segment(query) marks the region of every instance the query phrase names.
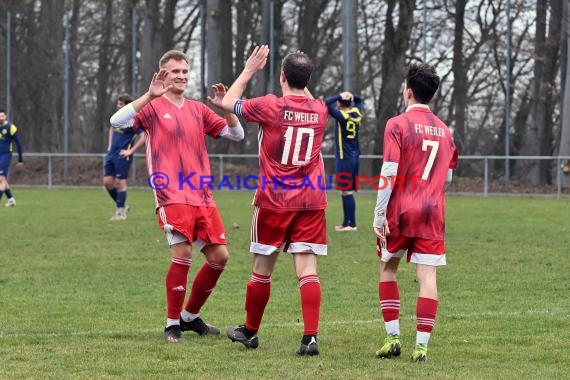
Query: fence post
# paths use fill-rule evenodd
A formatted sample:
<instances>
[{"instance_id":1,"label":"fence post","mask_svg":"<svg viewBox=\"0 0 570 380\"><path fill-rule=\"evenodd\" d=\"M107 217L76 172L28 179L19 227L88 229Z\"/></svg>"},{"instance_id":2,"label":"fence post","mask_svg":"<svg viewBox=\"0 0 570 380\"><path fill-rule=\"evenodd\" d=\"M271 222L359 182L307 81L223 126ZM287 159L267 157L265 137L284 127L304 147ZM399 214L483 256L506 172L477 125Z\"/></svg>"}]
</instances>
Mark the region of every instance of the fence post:
<instances>
[{"instance_id":1,"label":"fence post","mask_svg":"<svg viewBox=\"0 0 570 380\"><path fill-rule=\"evenodd\" d=\"M219 181L222 181L224 174L223 163L224 165L223 159L223 155L224 154L220 155L219 174Z\"/></svg>"},{"instance_id":2,"label":"fence post","mask_svg":"<svg viewBox=\"0 0 570 380\"><path fill-rule=\"evenodd\" d=\"M561 175L561 160L559 156L557 159L556 173L558 174L556 175L557 181L557 199L560 199L561 195L562 180Z\"/></svg>"},{"instance_id":3,"label":"fence post","mask_svg":"<svg viewBox=\"0 0 570 380\"><path fill-rule=\"evenodd\" d=\"M48 189L51 190L52 188L52 159L51 155L48 155Z\"/></svg>"},{"instance_id":4,"label":"fence post","mask_svg":"<svg viewBox=\"0 0 570 380\"><path fill-rule=\"evenodd\" d=\"M484 159L484 197L487 197L488 195L488 159L486 156Z\"/></svg>"}]
</instances>

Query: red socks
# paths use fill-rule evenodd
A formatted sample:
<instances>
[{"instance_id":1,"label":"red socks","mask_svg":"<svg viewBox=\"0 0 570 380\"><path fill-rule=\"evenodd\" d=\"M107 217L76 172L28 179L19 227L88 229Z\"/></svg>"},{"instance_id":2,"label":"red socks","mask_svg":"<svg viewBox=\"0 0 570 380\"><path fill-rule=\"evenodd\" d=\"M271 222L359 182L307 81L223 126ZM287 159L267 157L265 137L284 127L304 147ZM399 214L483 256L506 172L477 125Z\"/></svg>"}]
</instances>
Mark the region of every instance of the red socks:
<instances>
[{"instance_id":1,"label":"red socks","mask_svg":"<svg viewBox=\"0 0 570 380\"><path fill-rule=\"evenodd\" d=\"M218 280L222 273L225 267L221 265L207 262L201 267L193 281L191 292L185 309L192 314L199 314L200 310L214 289Z\"/></svg>"},{"instance_id":2,"label":"red socks","mask_svg":"<svg viewBox=\"0 0 570 380\"><path fill-rule=\"evenodd\" d=\"M438 301L433 299L428 298L418 297L417 301L416 316L417 331L422 332L431 333L434 327L438 304Z\"/></svg>"},{"instance_id":3,"label":"red socks","mask_svg":"<svg viewBox=\"0 0 570 380\"><path fill-rule=\"evenodd\" d=\"M300 294L304 325L304 335L317 335L318 331L321 301L321 288L318 275L314 274L313 275L309 275L299 278Z\"/></svg>"},{"instance_id":4,"label":"red socks","mask_svg":"<svg viewBox=\"0 0 570 380\"><path fill-rule=\"evenodd\" d=\"M168 314L168 319L179 319L186 293L187 279L188 272L193 259L173 258L170 266L166 275L166 294Z\"/></svg>"},{"instance_id":5,"label":"red socks","mask_svg":"<svg viewBox=\"0 0 570 380\"><path fill-rule=\"evenodd\" d=\"M258 332L265 309L270 297L271 279L271 275L261 275L253 272L252 275L247 285L245 305L246 315L246 320L245 327L252 332Z\"/></svg>"},{"instance_id":6,"label":"red socks","mask_svg":"<svg viewBox=\"0 0 570 380\"><path fill-rule=\"evenodd\" d=\"M380 282L378 292L379 290L379 295L380 305L384 321L387 322L399 319L400 305L400 296L398 286L396 281L390 281L388 282Z\"/></svg>"},{"instance_id":7,"label":"red socks","mask_svg":"<svg viewBox=\"0 0 570 380\"><path fill-rule=\"evenodd\" d=\"M271 275L262 275L253 273L247 285L245 308L246 312L246 322L245 327L252 332L258 332L265 309L270 297L271 279ZM301 302L304 324L304 335L317 335L318 329L321 299L321 289L319 279L317 275L310 275L299 278Z\"/></svg>"}]
</instances>

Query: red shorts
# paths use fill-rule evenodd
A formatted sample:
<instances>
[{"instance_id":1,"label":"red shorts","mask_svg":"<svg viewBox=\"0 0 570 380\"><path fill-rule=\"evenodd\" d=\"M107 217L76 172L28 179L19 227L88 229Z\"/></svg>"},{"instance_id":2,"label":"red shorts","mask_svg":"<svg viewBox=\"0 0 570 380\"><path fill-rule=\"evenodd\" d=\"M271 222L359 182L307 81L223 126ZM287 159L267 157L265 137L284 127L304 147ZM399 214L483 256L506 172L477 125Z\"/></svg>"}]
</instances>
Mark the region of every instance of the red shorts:
<instances>
[{"instance_id":1,"label":"red shorts","mask_svg":"<svg viewBox=\"0 0 570 380\"><path fill-rule=\"evenodd\" d=\"M386 247L381 247L377 238L377 252L382 261L387 262L394 257L402 257L407 250L407 261L410 262L434 266L446 265L445 246L444 240L431 240L414 237L398 236L387 236Z\"/></svg>"},{"instance_id":2,"label":"red shorts","mask_svg":"<svg viewBox=\"0 0 570 380\"><path fill-rule=\"evenodd\" d=\"M312 252L318 255L327 255L327 240L325 210L283 211L278 211L271 209L255 207L252 220L250 252L260 254L269 255L276 251L285 243L284 251L289 253L308 252Z\"/></svg>"},{"instance_id":3,"label":"red shorts","mask_svg":"<svg viewBox=\"0 0 570 380\"><path fill-rule=\"evenodd\" d=\"M159 207L157 211L157 216L160 227L164 230L171 246L185 240L180 238L181 234L190 244L195 243L200 251L206 245L212 244L227 245L225 229L222 219L216 207L203 207L184 204L170 204L168 205Z\"/></svg>"}]
</instances>

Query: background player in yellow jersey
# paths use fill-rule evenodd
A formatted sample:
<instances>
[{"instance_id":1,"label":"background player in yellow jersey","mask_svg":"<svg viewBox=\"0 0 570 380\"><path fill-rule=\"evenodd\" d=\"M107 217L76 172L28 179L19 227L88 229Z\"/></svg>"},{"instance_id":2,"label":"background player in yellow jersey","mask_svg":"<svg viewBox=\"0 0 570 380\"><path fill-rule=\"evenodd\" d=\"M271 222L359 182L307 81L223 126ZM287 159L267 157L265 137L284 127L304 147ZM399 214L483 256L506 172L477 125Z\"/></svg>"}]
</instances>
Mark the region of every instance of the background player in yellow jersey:
<instances>
[{"instance_id":1,"label":"background player in yellow jersey","mask_svg":"<svg viewBox=\"0 0 570 380\"><path fill-rule=\"evenodd\" d=\"M329 113L336 121L334 136L335 144L335 169L337 177L337 187L341 192L344 218L342 224L334 227L336 231L357 231L355 213L356 207L353 193L356 189L356 177L359 172L359 158L360 154L359 139L359 131L362 119L362 99L347 91L335 96L328 97L325 101L327 105ZM338 108L335 106L338 101Z\"/></svg>"}]
</instances>

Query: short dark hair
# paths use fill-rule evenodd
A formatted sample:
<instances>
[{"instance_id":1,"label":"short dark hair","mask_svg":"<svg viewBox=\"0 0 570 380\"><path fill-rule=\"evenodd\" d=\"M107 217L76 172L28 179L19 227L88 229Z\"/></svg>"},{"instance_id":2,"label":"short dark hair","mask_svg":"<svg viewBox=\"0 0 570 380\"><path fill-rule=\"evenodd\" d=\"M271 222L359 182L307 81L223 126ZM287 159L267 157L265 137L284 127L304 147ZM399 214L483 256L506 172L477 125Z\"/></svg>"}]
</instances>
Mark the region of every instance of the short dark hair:
<instances>
[{"instance_id":1,"label":"short dark hair","mask_svg":"<svg viewBox=\"0 0 570 380\"><path fill-rule=\"evenodd\" d=\"M6 113L5 109L1 108L0 109L0 113Z\"/></svg>"},{"instance_id":2,"label":"short dark hair","mask_svg":"<svg viewBox=\"0 0 570 380\"><path fill-rule=\"evenodd\" d=\"M434 67L427 64L412 64L409 68L406 77L406 87L412 90L415 99L421 103L428 104L432 99L439 87L440 83L440 77L438 76Z\"/></svg>"},{"instance_id":3,"label":"short dark hair","mask_svg":"<svg viewBox=\"0 0 570 380\"><path fill-rule=\"evenodd\" d=\"M119 97L117 100L122 102L126 105L132 102L133 101L132 97L128 94L124 94L120 96Z\"/></svg>"},{"instance_id":4,"label":"short dark hair","mask_svg":"<svg viewBox=\"0 0 570 380\"><path fill-rule=\"evenodd\" d=\"M350 100L346 100L340 99L339 102L342 107L350 107L352 105L352 101Z\"/></svg>"},{"instance_id":5,"label":"short dark hair","mask_svg":"<svg viewBox=\"0 0 570 380\"><path fill-rule=\"evenodd\" d=\"M304 89L307 85L310 79L314 66L310 58L305 54L301 52L289 53L283 60L282 65L282 70L288 83L292 88L299 89Z\"/></svg>"}]
</instances>

